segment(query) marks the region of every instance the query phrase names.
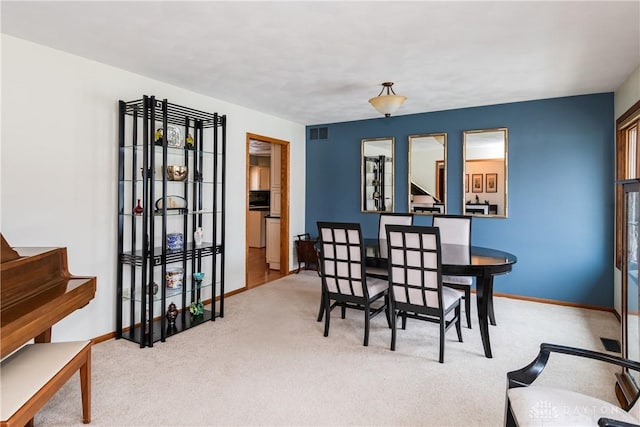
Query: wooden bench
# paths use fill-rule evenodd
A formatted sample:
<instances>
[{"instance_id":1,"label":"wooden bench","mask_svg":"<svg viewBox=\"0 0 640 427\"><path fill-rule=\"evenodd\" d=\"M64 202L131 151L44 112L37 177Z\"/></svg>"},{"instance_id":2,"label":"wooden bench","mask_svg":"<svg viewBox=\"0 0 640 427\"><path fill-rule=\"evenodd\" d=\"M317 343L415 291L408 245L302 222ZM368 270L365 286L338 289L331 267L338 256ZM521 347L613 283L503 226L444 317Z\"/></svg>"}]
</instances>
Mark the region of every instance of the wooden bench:
<instances>
[{"instance_id":1,"label":"wooden bench","mask_svg":"<svg viewBox=\"0 0 640 427\"><path fill-rule=\"evenodd\" d=\"M91 417L90 409L91 403L91 341L79 341L75 342L39 343L26 345L8 357L0 363L0 373L2 393L0 408L0 426L18 426L33 425L33 419L35 415L73 374L79 370L81 387L83 423L90 423Z\"/></svg>"}]
</instances>

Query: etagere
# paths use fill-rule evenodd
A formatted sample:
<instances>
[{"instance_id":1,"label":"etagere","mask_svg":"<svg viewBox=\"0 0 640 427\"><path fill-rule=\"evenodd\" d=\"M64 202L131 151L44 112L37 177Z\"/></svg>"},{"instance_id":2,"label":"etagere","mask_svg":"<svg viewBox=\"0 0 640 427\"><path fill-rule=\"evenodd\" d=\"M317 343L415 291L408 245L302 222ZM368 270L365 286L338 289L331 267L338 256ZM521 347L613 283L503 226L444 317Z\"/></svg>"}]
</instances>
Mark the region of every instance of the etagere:
<instances>
[{"instance_id":1,"label":"etagere","mask_svg":"<svg viewBox=\"0 0 640 427\"><path fill-rule=\"evenodd\" d=\"M224 228L226 116L196 110L144 95L142 99L119 103L118 216L117 309L116 337L131 340L145 347L191 327L224 316Z\"/></svg>"}]
</instances>

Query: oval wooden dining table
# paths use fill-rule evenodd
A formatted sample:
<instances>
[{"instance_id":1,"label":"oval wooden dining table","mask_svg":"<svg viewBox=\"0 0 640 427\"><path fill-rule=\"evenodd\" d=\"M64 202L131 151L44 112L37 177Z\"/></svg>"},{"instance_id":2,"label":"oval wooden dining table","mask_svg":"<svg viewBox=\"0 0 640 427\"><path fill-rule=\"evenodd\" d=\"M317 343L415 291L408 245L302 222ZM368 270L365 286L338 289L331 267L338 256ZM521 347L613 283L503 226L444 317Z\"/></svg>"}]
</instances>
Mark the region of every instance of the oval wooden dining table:
<instances>
[{"instance_id":1,"label":"oval wooden dining table","mask_svg":"<svg viewBox=\"0 0 640 427\"><path fill-rule=\"evenodd\" d=\"M512 270L512 266L517 262L517 257L510 253L500 250L476 246L471 246L447 244L441 244L442 274L452 276L472 276L476 278L476 286L477 306L479 325L485 356L492 359L488 322L489 318L493 319L493 280L496 275L507 274ZM365 254L367 265L385 268L387 267L387 245L386 240L370 239L364 239Z\"/></svg>"}]
</instances>

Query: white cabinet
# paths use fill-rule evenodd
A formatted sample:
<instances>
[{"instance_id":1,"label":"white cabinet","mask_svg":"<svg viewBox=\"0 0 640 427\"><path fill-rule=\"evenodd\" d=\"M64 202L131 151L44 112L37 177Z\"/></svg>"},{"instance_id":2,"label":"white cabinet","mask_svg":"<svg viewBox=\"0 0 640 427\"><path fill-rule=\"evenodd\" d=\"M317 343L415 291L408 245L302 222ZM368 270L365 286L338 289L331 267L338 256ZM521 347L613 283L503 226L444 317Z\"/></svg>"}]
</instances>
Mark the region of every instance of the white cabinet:
<instances>
[{"instance_id":1,"label":"white cabinet","mask_svg":"<svg viewBox=\"0 0 640 427\"><path fill-rule=\"evenodd\" d=\"M258 248L262 248L266 246L266 228L265 219L266 211L262 211L250 210L249 213L248 236L249 243L249 247Z\"/></svg>"},{"instance_id":2,"label":"white cabinet","mask_svg":"<svg viewBox=\"0 0 640 427\"><path fill-rule=\"evenodd\" d=\"M269 265L269 269L280 270L280 218L266 218L266 261Z\"/></svg>"},{"instance_id":3,"label":"white cabinet","mask_svg":"<svg viewBox=\"0 0 640 427\"><path fill-rule=\"evenodd\" d=\"M281 212L281 146L277 144L271 144L271 153L270 176L270 214L273 216L280 216Z\"/></svg>"},{"instance_id":4,"label":"white cabinet","mask_svg":"<svg viewBox=\"0 0 640 427\"><path fill-rule=\"evenodd\" d=\"M271 172L269 167L259 166L250 166L250 191L263 190L270 190Z\"/></svg>"}]
</instances>

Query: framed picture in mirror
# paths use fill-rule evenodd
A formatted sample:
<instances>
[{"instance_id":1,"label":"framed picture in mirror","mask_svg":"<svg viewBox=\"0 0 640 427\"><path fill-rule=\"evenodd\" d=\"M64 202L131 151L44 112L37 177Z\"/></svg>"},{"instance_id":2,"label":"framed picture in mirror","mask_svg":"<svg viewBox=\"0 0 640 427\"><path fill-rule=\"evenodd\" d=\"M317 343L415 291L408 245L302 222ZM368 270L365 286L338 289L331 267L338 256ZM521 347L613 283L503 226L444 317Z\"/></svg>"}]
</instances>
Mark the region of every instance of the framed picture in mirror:
<instances>
[{"instance_id":1,"label":"framed picture in mirror","mask_svg":"<svg viewBox=\"0 0 640 427\"><path fill-rule=\"evenodd\" d=\"M465 193L469 193L469 174L465 174Z\"/></svg>"},{"instance_id":2,"label":"framed picture in mirror","mask_svg":"<svg viewBox=\"0 0 640 427\"><path fill-rule=\"evenodd\" d=\"M472 174L472 192L475 193L482 193L483 191L483 174Z\"/></svg>"},{"instance_id":3,"label":"framed picture in mirror","mask_svg":"<svg viewBox=\"0 0 640 427\"><path fill-rule=\"evenodd\" d=\"M485 176L485 180L486 180L485 184L486 192L489 193L496 193L497 191L497 173L487 173Z\"/></svg>"}]
</instances>

